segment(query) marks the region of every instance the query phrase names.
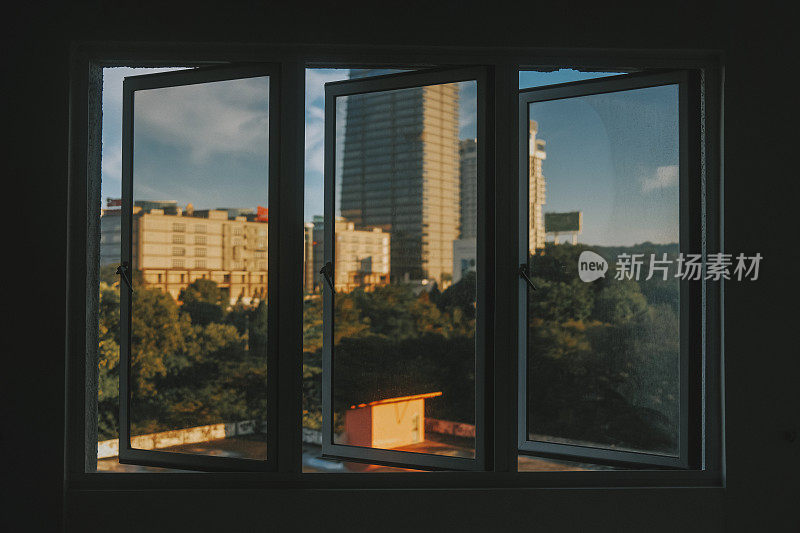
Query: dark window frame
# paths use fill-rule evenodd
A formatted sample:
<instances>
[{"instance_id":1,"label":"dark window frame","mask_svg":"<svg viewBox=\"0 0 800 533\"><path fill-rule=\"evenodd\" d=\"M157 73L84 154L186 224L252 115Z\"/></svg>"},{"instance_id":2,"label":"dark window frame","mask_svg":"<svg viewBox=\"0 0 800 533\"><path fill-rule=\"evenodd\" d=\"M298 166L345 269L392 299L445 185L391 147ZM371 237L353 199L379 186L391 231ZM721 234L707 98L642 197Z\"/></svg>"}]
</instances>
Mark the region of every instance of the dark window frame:
<instances>
[{"instance_id":1,"label":"dark window frame","mask_svg":"<svg viewBox=\"0 0 800 533\"><path fill-rule=\"evenodd\" d=\"M528 380L527 310L529 291L526 281L520 275L519 286L519 364L518 431L519 450L522 454L633 468L637 467L697 469L703 441L701 404L697 399L702 395L701 364L702 353L692 353L691 345L700 346L697 342L703 335L703 285L713 285L705 280L699 282L680 280L680 302L679 435L677 456L640 452L615 450L609 447L587 446L530 440L527 434L529 407L527 400ZM645 72L519 90L519 175L520 185L519 212L520 216L519 263L528 265L528 227L530 212L528 207L529 175L527 160L529 134L527 130L530 104L669 85L678 85L679 140L679 250L684 254L702 252L704 259L706 251L703 247L703 228L701 166L700 154L690 148L700 140L699 130L700 122L697 87L698 80L687 71Z\"/></svg>"},{"instance_id":2,"label":"dark window frame","mask_svg":"<svg viewBox=\"0 0 800 533\"><path fill-rule=\"evenodd\" d=\"M284 209L281 250L289 250L280 263L286 266L279 291L285 313L280 316L280 349L299 354L302 349L299 321L302 311L302 232L305 68L406 66L412 68L488 65L489 89L500 127L491 141L497 148L490 163L497 177L510 176L496 181L495 247L499 250L517 249L517 209L509 209L508 199L517 194L516 113L519 70L554 69L560 66L589 70L621 71L651 68L686 69L696 71L701 77L704 138L697 149L703 153L704 209L707 249L721 249L721 187L722 57L715 51L657 52L619 49L610 60L608 52L561 49L466 47L454 49L444 47L231 45L222 47L212 44L82 43L74 44L71 56L67 311L67 389L65 450L67 490L270 488L281 489L550 488L695 487L718 488L724 485L721 372L722 368L722 316L719 304L721 289L715 286L707 298L707 326L712 333L703 340L705 385L702 402L708 416L705 427L712 440L704 446L702 470L685 471L516 472L517 432L515 414L506 407L517 403L517 371L516 305L508 312L514 323L496 321L493 351L499 354L490 369L492 388L486 398L497 429L492 434L490 456L494 472L441 472L356 476L345 474L300 475L300 411L296 406L279 405L279 447L277 473L149 474L97 474L85 472L93 463L91 421L86 421L93 399L86 396L87 379L91 388L93 300L91 289L97 282L97 269L86 260L97 253L99 205L100 68L114 66L195 66L233 62L266 61L281 64L283 140L281 144L282 192L289 208ZM517 257L498 255L495 262L493 306L507 309L518 293ZM300 395L300 358L279 358L279 369L286 378L279 381L279 395Z\"/></svg>"},{"instance_id":3,"label":"dark window frame","mask_svg":"<svg viewBox=\"0 0 800 533\"><path fill-rule=\"evenodd\" d=\"M491 235L491 212L488 207L491 194L492 173L487 164L487 137L492 135L489 123L492 111L487 95L487 73L485 67L465 67L461 68L430 69L325 83L325 162L324 199L325 213L324 262L335 266L335 234L336 132L336 99L340 97L466 81L476 81L476 117L478 153L477 187L479 191L477 223L478 230L477 247L478 269L476 293L478 301L475 331L475 419L476 430L474 459L335 444L333 438L333 380L334 295L329 284L323 284L323 410L323 429L322 448L324 457L395 466L437 470L486 470L486 451L489 447L487 426L491 423L486 407L486 392L489 387L486 369L492 341L488 303L487 281L494 258ZM333 270L330 275L335 279Z\"/></svg>"},{"instance_id":4,"label":"dark window frame","mask_svg":"<svg viewBox=\"0 0 800 533\"><path fill-rule=\"evenodd\" d=\"M268 150L269 154L268 201L270 209L279 218L280 203L277 179L273 180L279 173L278 141L280 137L280 94L279 65L265 63L246 65L208 67L126 77L123 82L122 183L122 218L121 261L123 265L133 265L133 176L135 93L139 91L167 88L187 87L192 85L259 77L270 77L268 105L269 121ZM119 459L120 463L180 469L211 471L272 471L277 463L275 456L277 428L277 372L267 372L267 456L265 460L233 458L132 448L130 436L130 407L131 403L129 381L131 358L130 350L133 292L120 283L120 300ZM277 331L278 310L276 305L268 306L267 321L268 339L266 367L273 369L277 367L277 335L271 334ZM278 278L278 262L279 250L273 245L268 261L275 275L271 276L273 285ZM271 242L277 243L277 224L272 224L267 230L272 234Z\"/></svg>"}]
</instances>

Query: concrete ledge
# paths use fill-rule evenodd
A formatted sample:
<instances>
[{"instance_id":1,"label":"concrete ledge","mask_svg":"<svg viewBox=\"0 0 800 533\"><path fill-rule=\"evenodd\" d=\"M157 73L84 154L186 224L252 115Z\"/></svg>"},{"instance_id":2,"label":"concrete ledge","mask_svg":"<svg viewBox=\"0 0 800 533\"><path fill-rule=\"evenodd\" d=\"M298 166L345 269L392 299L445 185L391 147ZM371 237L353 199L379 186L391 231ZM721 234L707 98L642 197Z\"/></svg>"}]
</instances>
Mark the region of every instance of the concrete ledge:
<instances>
[{"instance_id":1,"label":"concrete ledge","mask_svg":"<svg viewBox=\"0 0 800 533\"><path fill-rule=\"evenodd\" d=\"M218 439L254 434L259 426L262 432L265 430L266 422L259 423L255 419L236 422L215 424L182 429L135 436L131 438L131 447L136 449L151 450L186 444L205 442ZM103 459L119 456L119 439L112 439L98 442L98 448L97 459Z\"/></svg>"}]
</instances>

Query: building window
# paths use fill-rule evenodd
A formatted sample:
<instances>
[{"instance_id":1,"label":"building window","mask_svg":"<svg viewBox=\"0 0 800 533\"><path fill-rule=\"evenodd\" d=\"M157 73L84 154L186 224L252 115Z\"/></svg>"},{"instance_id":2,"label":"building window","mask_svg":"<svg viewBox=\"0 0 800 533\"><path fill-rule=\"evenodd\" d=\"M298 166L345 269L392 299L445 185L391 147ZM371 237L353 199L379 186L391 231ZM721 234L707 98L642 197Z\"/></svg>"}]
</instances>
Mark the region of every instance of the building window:
<instances>
[{"instance_id":1,"label":"building window","mask_svg":"<svg viewBox=\"0 0 800 533\"><path fill-rule=\"evenodd\" d=\"M206 268L206 262L205 260L201 260L197 259L199 260L195 260L195 268ZM202 276L205 278L205 275Z\"/></svg>"},{"instance_id":2,"label":"building window","mask_svg":"<svg viewBox=\"0 0 800 533\"><path fill-rule=\"evenodd\" d=\"M195 251L195 256L200 257L205 257L206 255L206 248L195 248L194 253Z\"/></svg>"},{"instance_id":3,"label":"building window","mask_svg":"<svg viewBox=\"0 0 800 533\"><path fill-rule=\"evenodd\" d=\"M173 234L172 238L172 242L175 244L184 244L185 242L185 235L183 234Z\"/></svg>"},{"instance_id":4,"label":"building window","mask_svg":"<svg viewBox=\"0 0 800 533\"><path fill-rule=\"evenodd\" d=\"M184 268L185 266L185 261L182 259L173 259L172 262L172 267L175 268ZM181 278L181 282L184 282L184 276L182 273L180 277Z\"/></svg>"},{"instance_id":5,"label":"building window","mask_svg":"<svg viewBox=\"0 0 800 533\"><path fill-rule=\"evenodd\" d=\"M195 244L205 245L206 243L206 236L204 235L196 235L194 240Z\"/></svg>"},{"instance_id":6,"label":"building window","mask_svg":"<svg viewBox=\"0 0 800 533\"><path fill-rule=\"evenodd\" d=\"M173 247L172 250L172 255L175 256L185 256L186 254L186 249L181 247Z\"/></svg>"},{"instance_id":7,"label":"building window","mask_svg":"<svg viewBox=\"0 0 800 533\"><path fill-rule=\"evenodd\" d=\"M206 225L204 224L195 224L194 229L195 233L201 234L205 234L207 230L206 229Z\"/></svg>"},{"instance_id":8,"label":"building window","mask_svg":"<svg viewBox=\"0 0 800 533\"><path fill-rule=\"evenodd\" d=\"M186 225L183 223L173 223L172 226L172 230L175 232L182 232L186 231Z\"/></svg>"}]
</instances>

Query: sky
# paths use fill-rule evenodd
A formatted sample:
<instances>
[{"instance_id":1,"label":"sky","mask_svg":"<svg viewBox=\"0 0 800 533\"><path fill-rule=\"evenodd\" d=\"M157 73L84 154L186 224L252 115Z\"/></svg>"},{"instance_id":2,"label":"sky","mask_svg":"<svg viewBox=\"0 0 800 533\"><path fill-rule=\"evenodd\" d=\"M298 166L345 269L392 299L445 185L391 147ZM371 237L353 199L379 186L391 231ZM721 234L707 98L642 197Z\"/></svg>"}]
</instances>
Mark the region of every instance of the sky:
<instances>
[{"instance_id":1,"label":"sky","mask_svg":"<svg viewBox=\"0 0 800 533\"><path fill-rule=\"evenodd\" d=\"M542 163L548 191L544 212L583 210L583 231L578 241L598 245L627 245L642 242L677 242L678 225L677 184L677 91L672 86L534 104L530 112L539 125L538 137L546 141L547 159ZM180 205L192 201L195 207L254 207L266 204L268 97L268 79L252 79L138 92L136 101L134 178L136 199L176 200ZM323 213L324 83L349 78L347 69L307 69L306 74L305 155L305 221ZM121 134L122 78L170 69L105 68L104 73L103 112L102 196L116 198L121 194ZM552 72L520 71L520 89L612 75L564 69ZM475 83L467 83L460 92L460 138L475 137Z\"/></svg>"}]
</instances>

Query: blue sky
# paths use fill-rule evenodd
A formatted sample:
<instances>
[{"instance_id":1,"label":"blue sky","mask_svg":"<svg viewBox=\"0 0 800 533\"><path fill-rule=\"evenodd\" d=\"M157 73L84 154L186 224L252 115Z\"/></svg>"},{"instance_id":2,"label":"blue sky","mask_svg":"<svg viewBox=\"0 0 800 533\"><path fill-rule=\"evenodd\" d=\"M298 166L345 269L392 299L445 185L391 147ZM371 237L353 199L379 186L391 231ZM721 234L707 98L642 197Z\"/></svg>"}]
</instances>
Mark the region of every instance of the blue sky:
<instances>
[{"instance_id":1,"label":"blue sky","mask_svg":"<svg viewBox=\"0 0 800 533\"><path fill-rule=\"evenodd\" d=\"M677 185L677 91L671 88L660 88L535 104L532 114L539 123L539 138L546 140L547 157L542 168L548 184L545 211L583 210L584 230L579 240L591 244L619 245L643 242L676 242L678 226ZM197 207L253 207L266 204L266 79L214 83L199 87L154 90L137 102L135 181L137 198L177 200L181 205L191 201ZM348 78L347 69L308 69L306 75L305 220L323 212L323 163L324 83ZM102 197L120 197L122 79L126 76L169 70L156 69L104 68ZM606 73L592 73L562 70L553 72L520 72L520 89L610 75ZM474 137L475 84L464 84L461 94L461 138ZM170 180L161 179L168 172Z\"/></svg>"}]
</instances>

